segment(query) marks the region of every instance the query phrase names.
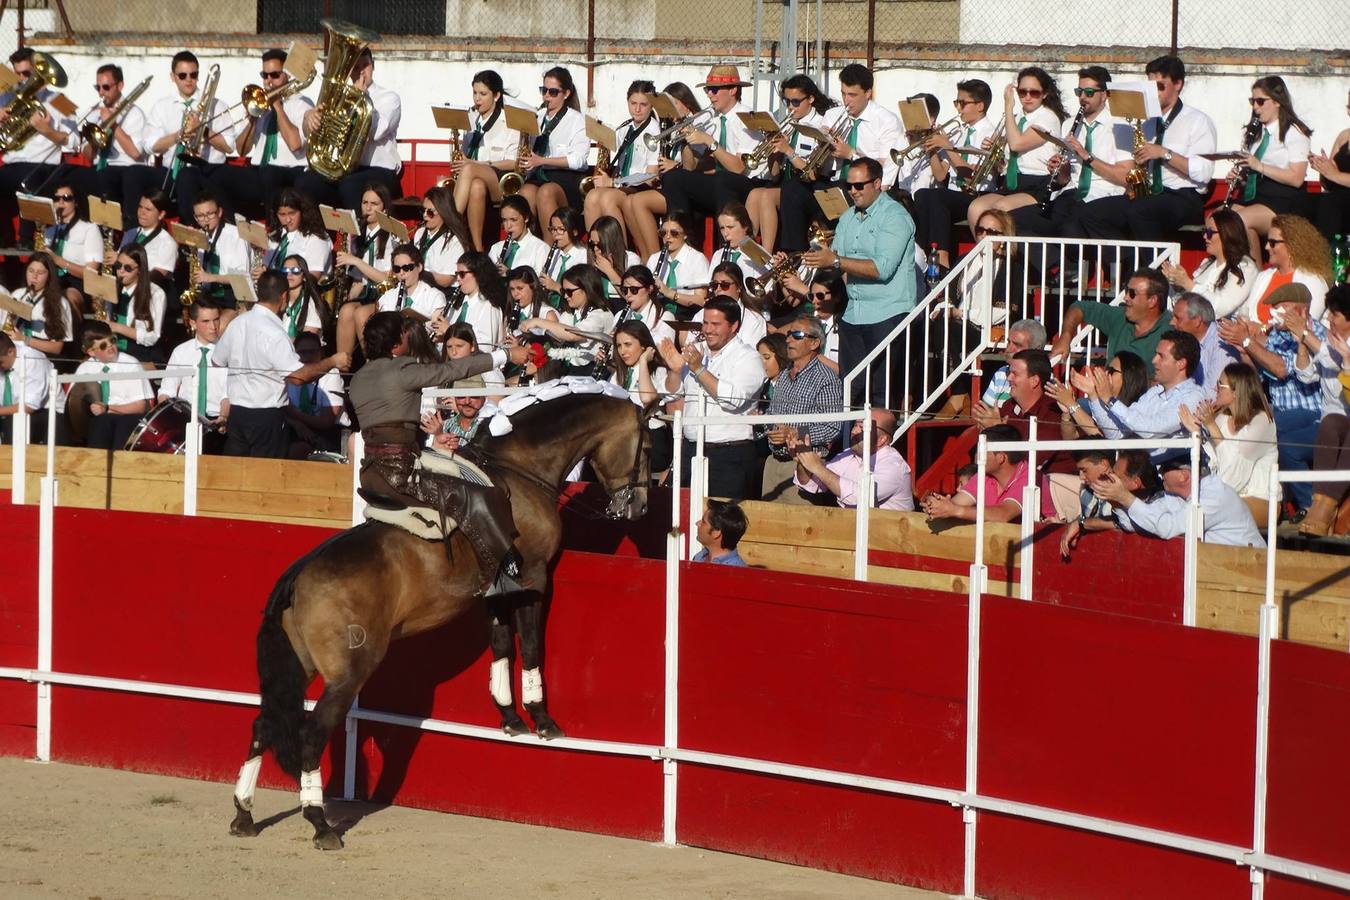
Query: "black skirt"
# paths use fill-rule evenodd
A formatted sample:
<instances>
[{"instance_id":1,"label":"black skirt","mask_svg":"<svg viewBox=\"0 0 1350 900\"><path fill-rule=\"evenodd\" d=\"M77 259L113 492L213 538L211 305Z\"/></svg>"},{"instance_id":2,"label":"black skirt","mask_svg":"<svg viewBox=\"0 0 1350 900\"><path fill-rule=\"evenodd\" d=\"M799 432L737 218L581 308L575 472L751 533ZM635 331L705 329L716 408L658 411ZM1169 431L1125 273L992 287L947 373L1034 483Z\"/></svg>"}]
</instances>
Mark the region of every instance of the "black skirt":
<instances>
[{"instance_id":1,"label":"black skirt","mask_svg":"<svg viewBox=\"0 0 1350 900\"><path fill-rule=\"evenodd\" d=\"M546 168L533 171L525 183L538 185L549 183L558 185L563 191L566 197L568 205L578 210L582 209L584 202L580 190L580 184L583 178L592 173L589 169L583 171L555 168Z\"/></svg>"},{"instance_id":2,"label":"black skirt","mask_svg":"<svg viewBox=\"0 0 1350 900\"><path fill-rule=\"evenodd\" d=\"M1293 214L1307 217L1309 210L1309 195L1303 188L1285 185L1264 177L1259 180L1254 198L1250 201L1241 204L1246 206L1263 205L1278 215Z\"/></svg>"}]
</instances>

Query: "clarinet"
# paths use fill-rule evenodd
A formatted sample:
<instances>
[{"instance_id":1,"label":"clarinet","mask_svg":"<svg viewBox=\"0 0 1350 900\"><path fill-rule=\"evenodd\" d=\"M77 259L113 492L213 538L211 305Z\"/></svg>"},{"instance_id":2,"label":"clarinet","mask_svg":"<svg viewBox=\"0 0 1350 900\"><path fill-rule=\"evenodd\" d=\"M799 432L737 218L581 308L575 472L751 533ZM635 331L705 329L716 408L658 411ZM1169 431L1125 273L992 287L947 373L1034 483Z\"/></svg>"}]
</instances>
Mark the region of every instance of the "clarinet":
<instances>
[{"instance_id":1,"label":"clarinet","mask_svg":"<svg viewBox=\"0 0 1350 900\"><path fill-rule=\"evenodd\" d=\"M1247 178L1251 175L1245 162L1235 160L1226 179L1227 191L1222 207L1226 209L1230 208L1233 204L1245 190ZM1250 153L1261 133L1263 127L1257 112L1253 112L1249 122L1244 126L1242 144L1244 153Z\"/></svg>"},{"instance_id":2,"label":"clarinet","mask_svg":"<svg viewBox=\"0 0 1350 900\"><path fill-rule=\"evenodd\" d=\"M512 239L508 235L502 244L502 248L496 265L504 267Z\"/></svg>"},{"instance_id":3,"label":"clarinet","mask_svg":"<svg viewBox=\"0 0 1350 900\"><path fill-rule=\"evenodd\" d=\"M540 274L550 278L549 273L560 252L557 246L556 242L551 244L543 267Z\"/></svg>"},{"instance_id":4,"label":"clarinet","mask_svg":"<svg viewBox=\"0 0 1350 900\"><path fill-rule=\"evenodd\" d=\"M1049 172L1049 177L1043 192L1038 201L1041 216L1049 217L1052 194L1055 189L1055 182L1064 164L1060 163ZM1080 106L1068 132L1068 137L1073 138L1084 122L1085 116L1085 110Z\"/></svg>"},{"instance_id":5,"label":"clarinet","mask_svg":"<svg viewBox=\"0 0 1350 900\"><path fill-rule=\"evenodd\" d=\"M396 308L399 312L405 308L407 300L407 295L406 286L400 281L398 289Z\"/></svg>"},{"instance_id":6,"label":"clarinet","mask_svg":"<svg viewBox=\"0 0 1350 900\"><path fill-rule=\"evenodd\" d=\"M452 312L457 309L464 301L464 295L462 290L458 285L454 285L449 290L445 292L446 302L441 314L446 318L449 319Z\"/></svg>"}]
</instances>

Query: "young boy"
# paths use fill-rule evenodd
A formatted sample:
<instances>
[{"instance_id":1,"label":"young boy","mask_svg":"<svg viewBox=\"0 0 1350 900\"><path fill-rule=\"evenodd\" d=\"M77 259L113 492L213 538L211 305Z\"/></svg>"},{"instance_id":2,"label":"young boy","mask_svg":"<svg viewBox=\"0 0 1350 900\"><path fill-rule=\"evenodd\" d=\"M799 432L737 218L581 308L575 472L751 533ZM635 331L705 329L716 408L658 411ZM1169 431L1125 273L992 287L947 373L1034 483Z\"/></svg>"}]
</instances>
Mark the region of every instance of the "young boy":
<instances>
[{"instance_id":1,"label":"young boy","mask_svg":"<svg viewBox=\"0 0 1350 900\"><path fill-rule=\"evenodd\" d=\"M1111 450L1089 449L1073 453L1081 485L1080 496L1080 513L1077 519L1069 522L1061 538L1060 548L1062 557L1067 560L1084 531L1102 531L1115 529L1116 525L1111 504L1095 495L1089 485L1106 477L1114 468L1114 454Z\"/></svg>"},{"instance_id":2,"label":"young boy","mask_svg":"<svg viewBox=\"0 0 1350 900\"><path fill-rule=\"evenodd\" d=\"M149 380L119 380L94 383L93 399L89 408L90 416L86 446L99 449L123 449L131 433L150 407L153 396ZM143 371L141 363L130 355L120 351L106 322L90 321L84 327L82 347L88 358L76 369L76 374Z\"/></svg>"}]
</instances>

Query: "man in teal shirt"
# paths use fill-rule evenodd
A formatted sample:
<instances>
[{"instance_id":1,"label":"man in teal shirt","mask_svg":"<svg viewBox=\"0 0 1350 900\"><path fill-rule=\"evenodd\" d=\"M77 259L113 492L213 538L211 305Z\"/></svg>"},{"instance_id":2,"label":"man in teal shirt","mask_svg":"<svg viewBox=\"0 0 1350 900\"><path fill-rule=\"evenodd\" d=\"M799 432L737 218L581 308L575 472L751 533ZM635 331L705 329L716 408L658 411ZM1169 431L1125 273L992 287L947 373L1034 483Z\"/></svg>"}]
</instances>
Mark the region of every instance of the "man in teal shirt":
<instances>
[{"instance_id":1,"label":"man in teal shirt","mask_svg":"<svg viewBox=\"0 0 1350 900\"><path fill-rule=\"evenodd\" d=\"M840 373L845 376L874 348L883 342L916 303L916 279L914 271L914 246L915 224L906 209L882 191L882 164L868 157L853 161L845 182L854 206L840 217L830 249L813 250L804 255L805 264L820 267L839 267L846 279L847 303L838 326ZM872 364L869 398L872 405L884 405L885 379L885 357L882 353ZM863 378L853 382L851 397L845 400L855 406L862 402Z\"/></svg>"}]
</instances>

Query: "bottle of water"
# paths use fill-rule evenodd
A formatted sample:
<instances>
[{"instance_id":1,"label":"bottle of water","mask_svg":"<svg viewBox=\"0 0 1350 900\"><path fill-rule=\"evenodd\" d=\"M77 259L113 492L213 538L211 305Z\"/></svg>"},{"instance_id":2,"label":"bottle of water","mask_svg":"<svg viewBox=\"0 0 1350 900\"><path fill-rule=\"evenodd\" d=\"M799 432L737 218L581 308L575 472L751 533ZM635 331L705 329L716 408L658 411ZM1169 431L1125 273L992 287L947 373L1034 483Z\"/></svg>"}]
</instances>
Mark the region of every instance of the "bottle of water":
<instances>
[{"instance_id":1,"label":"bottle of water","mask_svg":"<svg viewBox=\"0 0 1350 900\"><path fill-rule=\"evenodd\" d=\"M931 243L928 255L928 262L925 277L925 286L930 293L937 285L941 277L938 261L938 248L936 243Z\"/></svg>"},{"instance_id":2,"label":"bottle of water","mask_svg":"<svg viewBox=\"0 0 1350 900\"><path fill-rule=\"evenodd\" d=\"M1342 235L1337 234L1333 243L1333 263L1334 283L1339 284L1345 284L1350 275L1350 248Z\"/></svg>"}]
</instances>

